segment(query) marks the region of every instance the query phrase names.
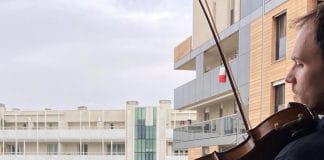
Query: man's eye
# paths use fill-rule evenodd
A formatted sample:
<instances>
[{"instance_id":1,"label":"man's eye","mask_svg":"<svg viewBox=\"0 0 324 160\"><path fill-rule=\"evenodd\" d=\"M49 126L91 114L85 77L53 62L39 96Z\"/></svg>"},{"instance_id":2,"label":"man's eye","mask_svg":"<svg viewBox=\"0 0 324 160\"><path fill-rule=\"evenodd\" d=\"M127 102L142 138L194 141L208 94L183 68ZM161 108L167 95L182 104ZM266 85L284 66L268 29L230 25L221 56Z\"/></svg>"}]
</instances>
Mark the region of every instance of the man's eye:
<instances>
[{"instance_id":1,"label":"man's eye","mask_svg":"<svg viewBox=\"0 0 324 160\"><path fill-rule=\"evenodd\" d=\"M297 61L295 61L296 65L296 66L301 67L303 67L303 64Z\"/></svg>"}]
</instances>

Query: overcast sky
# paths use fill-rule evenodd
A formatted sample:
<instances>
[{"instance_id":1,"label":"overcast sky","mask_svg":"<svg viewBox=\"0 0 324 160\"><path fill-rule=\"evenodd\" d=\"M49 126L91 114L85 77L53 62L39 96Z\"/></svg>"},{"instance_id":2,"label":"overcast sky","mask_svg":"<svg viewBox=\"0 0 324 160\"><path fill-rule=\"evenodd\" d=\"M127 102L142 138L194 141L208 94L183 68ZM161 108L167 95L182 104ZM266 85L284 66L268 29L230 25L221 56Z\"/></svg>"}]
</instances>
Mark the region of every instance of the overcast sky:
<instances>
[{"instance_id":1,"label":"overcast sky","mask_svg":"<svg viewBox=\"0 0 324 160\"><path fill-rule=\"evenodd\" d=\"M56 108L73 108L83 105L93 108L124 108L127 100L137 100L142 106L157 106L160 99L169 99L173 101L173 89L193 79L195 73L188 71L173 71L173 50L176 45L191 35L192 29L192 0L0 0L0 103L4 103L8 108L17 107L25 109L41 109L47 107Z\"/></svg>"}]
</instances>

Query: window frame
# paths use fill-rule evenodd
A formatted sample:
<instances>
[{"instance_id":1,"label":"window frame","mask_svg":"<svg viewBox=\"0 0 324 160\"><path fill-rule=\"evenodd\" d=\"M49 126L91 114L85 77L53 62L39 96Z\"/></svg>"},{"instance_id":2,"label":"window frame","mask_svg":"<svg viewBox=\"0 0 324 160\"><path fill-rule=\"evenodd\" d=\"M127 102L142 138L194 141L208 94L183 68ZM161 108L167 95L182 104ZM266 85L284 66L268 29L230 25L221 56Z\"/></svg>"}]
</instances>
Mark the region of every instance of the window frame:
<instances>
[{"instance_id":1,"label":"window frame","mask_svg":"<svg viewBox=\"0 0 324 160\"><path fill-rule=\"evenodd\" d=\"M276 113L281 110L284 108L281 108L278 106L285 105L285 94L286 96L285 89L285 84L284 80L280 80L280 81L273 82L273 86L272 84L273 90L273 112ZM278 92L283 92L281 93L282 98L283 99L279 100L278 96ZM280 104L279 104L279 101L281 101L284 103Z\"/></svg>"},{"instance_id":2,"label":"window frame","mask_svg":"<svg viewBox=\"0 0 324 160\"><path fill-rule=\"evenodd\" d=\"M283 59L285 59L286 55L287 41L287 12L285 11L283 11L273 17L274 23L274 59L275 61L279 61ZM283 24L281 22L283 18L284 26L284 44L281 44L280 41L281 26L279 25ZM279 52L282 51L283 53ZM283 47L282 49L280 48ZM282 45L284 46L281 46Z\"/></svg>"}]
</instances>

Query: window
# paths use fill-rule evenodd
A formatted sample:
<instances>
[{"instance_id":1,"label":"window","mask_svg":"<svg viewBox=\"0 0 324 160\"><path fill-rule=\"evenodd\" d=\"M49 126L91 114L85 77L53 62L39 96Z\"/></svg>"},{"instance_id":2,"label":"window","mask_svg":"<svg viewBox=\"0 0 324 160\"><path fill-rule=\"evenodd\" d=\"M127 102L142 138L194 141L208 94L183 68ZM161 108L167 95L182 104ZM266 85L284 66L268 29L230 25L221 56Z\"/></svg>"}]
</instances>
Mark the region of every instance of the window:
<instances>
[{"instance_id":1,"label":"window","mask_svg":"<svg viewBox=\"0 0 324 160\"><path fill-rule=\"evenodd\" d=\"M223 117L223 104L220 104L219 109L219 117Z\"/></svg>"},{"instance_id":2,"label":"window","mask_svg":"<svg viewBox=\"0 0 324 160\"><path fill-rule=\"evenodd\" d=\"M88 153L88 145L86 144L81 144L81 147L80 144L78 144L78 150L80 155L87 155Z\"/></svg>"},{"instance_id":3,"label":"window","mask_svg":"<svg viewBox=\"0 0 324 160\"><path fill-rule=\"evenodd\" d=\"M275 60L279 60L284 57L285 57L286 49L286 13L285 13L275 18L276 24L276 53Z\"/></svg>"},{"instance_id":4,"label":"window","mask_svg":"<svg viewBox=\"0 0 324 160\"><path fill-rule=\"evenodd\" d=\"M274 88L274 92L275 92L274 97L275 99L274 98L275 103L274 110L275 113L283 109L284 109L285 101L285 84L283 83L284 84L275 85Z\"/></svg>"},{"instance_id":5,"label":"window","mask_svg":"<svg viewBox=\"0 0 324 160\"><path fill-rule=\"evenodd\" d=\"M235 5L235 0L230 0L230 25L234 24L235 18L235 9L234 11L235 7L234 9Z\"/></svg>"},{"instance_id":6,"label":"window","mask_svg":"<svg viewBox=\"0 0 324 160\"><path fill-rule=\"evenodd\" d=\"M15 154L15 145L9 144L7 146L7 150L8 154Z\"/></svg>"},{"instance_id":7,"label":"window","mask_svg":"<svg viewBox=\"0 0 324 160\"><path fill-rule=\"evenodd\" d=\"M209 147L207 146L203 146L202 149L202 154L203 156L209 154Z\"/></svg>"},{"instance_id":8,"label":"window","mask_svg":"<svg viewBox=\"0 0 324 160\"><path fill-rule=\"evenodd\" d=\"M13 154L11 155L17 154L18 155L22 155L24 151L23 149L24 149L22 144L18 143L17 146L16 145L14 144L8 144L7 146L7 150L8 154ZM16 151L16 146L17 148L17 149Z\"/></svg>"},{"instance_id":9,"label":"window","mask_svg":"<svg viewBox=\"0 0 324 160\"><path fill-rule=\"evenodd\" d=\"M210 120L209 119L210 115L209 112L204 112L204 121Z\"/></svg>"},{"instance_id":10,"label":"window","mask_svg":"<svg viewBox=\"0 0 324 160\"><path fill-rule=\"evenodd\" d=\"M58 145L56 144L48 144L47 147L47 154L50 155L57 155L58 151Z\"/></svg>"},{"instance_id":11,"label":"window","mask_svg":"<svg viewBox=\"0 0 324 160\"><path fill-rule=\"evenodd\" d=\"M234 101L234 112L232 113L237 114L238 112L238 105L235 99Z\"/></svg>"},{"instance_id":12,"label":"window","mask_svg":"<svg viewBox=\"0 0 324 160\"><path fill-rule=\"evenodd\" d=\"M210 119L210 117L209 108L205 108L204 113L204 121L206 121Z\"/></svg>"},{"instance_id":13,"label":"window","mask_svg":"<svg viewBox=\"0 0 324 160\"><path fill-rule=\"evenodd\" d=\"M107 144L107 154L110 155L124 155L125 153L125 144L123 143L116 143L112 145L114 147L111 147L111 144Z\"/></svg>"}]
</instances>

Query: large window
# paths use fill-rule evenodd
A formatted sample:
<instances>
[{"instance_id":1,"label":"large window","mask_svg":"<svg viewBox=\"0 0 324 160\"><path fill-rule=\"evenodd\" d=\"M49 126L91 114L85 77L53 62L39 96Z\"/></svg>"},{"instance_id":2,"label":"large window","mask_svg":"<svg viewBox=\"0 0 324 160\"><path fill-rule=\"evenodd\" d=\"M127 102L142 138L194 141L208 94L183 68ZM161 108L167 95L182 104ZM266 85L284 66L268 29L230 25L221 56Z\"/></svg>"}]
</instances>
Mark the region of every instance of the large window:
<instances>
[{"instance_id":1,"label":"large window","mask_svg":"<svg viewBox=\"0 0 324 160\"><path fill-rule=\"evenodd\" d=\"M78 150L80 155L87 155L88 153L88 145L86 144L80 144L82 145L78 144Z\"/></svg>"},{"instance_id":2,"label":"large window","mask_svg":"<svg viewBox=\"0 0 324 160\"><path fill-rule=\"evenodd\" d=\"M56 144L48 144L47 147L47 154L50 155L57 155L58 151L58 145Z\"/></svg>"},{"instance_id":3,"label":"large window","mask_svg":"<svg viewBox=\"0 0 324 160\"><path fill-rule=\"evenodd\" d=\"M210 119L210 117L209 108L205 108L204 111L204 121L206 121Z\"/></svg>"},{"instance_id":4,"label":"large window","mask_svg":"<svg viewBox=\"0 0 324 160\"><path fill-rule=\"evenodd\" d=\"M112 144L107 144L107 154L110 155L124 155L125 153L125 144L123 143L113 143L115 144L110 145Z\"/></svg>"},{"instance_id":5,"label":"large window","mask_svg":"<svg viewBox=\"0 0 324 160\"><path fill-rule=\"evenodd\" d=\"M286 13L285 13L275 18L276 28L276 54L275 58L276 60L280 60L281 58L285 57L286 51Z\"/></svg>"},{"instance_id":6,"label":"large window","mask_svg":"<svg viewBox=\"0 0 324 160\"><path fill-rule=\"evenodd\" d=\"M209 147L207 146L203 146L202 149L202 155L204 156L208 154L209 154Z\"/></svg>"},{"instance_id":7,"label":"large window","mask_svg":"<svg viewBox=\"0 0 324 160\"><path fill-rule=\"evenodd\" d=\"M274 93L275 91L274 98L275 98L274 101L275 101L274 112L277 112L283 109L284 109L285 105L284 107L285 103L285 84L283 83L284 84L275 85L274 88Z\"/></svg>"},{"instance_id":8,"label":"large window","mask_svg":"<svg viewBox=\"0 0 324 160\"><path fill-rule=\"evenodd\" d=\"M24 150L23 144L19 143L18 142L17 146L14 144L8 144L6 148L7 148L7 153L9 154L13 154L13 155L15 154L22 155L24 151L23 148Z\"/></svg>"}]
</instances>

